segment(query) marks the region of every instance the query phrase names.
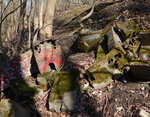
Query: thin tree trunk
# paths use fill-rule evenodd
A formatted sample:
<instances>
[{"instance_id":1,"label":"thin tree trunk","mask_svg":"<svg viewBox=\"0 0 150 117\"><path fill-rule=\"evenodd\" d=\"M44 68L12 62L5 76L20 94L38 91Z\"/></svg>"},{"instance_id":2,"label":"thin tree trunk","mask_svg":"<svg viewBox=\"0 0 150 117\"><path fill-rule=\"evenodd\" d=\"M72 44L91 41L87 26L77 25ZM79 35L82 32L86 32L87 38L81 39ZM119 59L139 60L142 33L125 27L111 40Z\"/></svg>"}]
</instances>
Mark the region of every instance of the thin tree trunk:
<instances>
[{"instance_id":1,"label":"thin tree trunk","mask_svg":"<svg viewBox=\"0 0 150 117\"><path fill-rule=\"evenodd\" d=\"M35 32L38 28L38 10L39 12L38 5L38 0L33 0L35 1L34 4L34 30Z\"/></svg>"},{"instance_id":2,"label":"thin tree trunk","mask_svg":"<svg viewBox=\"0 0 150 117\"><path fill-rule=\"evenodd\" d=\"M47 4L45 12L44 23L42 30L40 31L40 35L43 35L40 37L44 37L44 39L46 39L52 37L52 33L53 23L54 14L56 2L56 0L47 0Z\"/></svg>"},{"instance_id":3,"label":"thin tree trunk","mask_svg":"<svg viewBox=\"0 0 150 117\"><path fill-rule=\"evenodd\" d=\"M39 15L39 29L41 29L43 25L43 12L44 4L44 0L40 0L40 4Z\"/></svg>"},{"instance_id":4,"label":"thin tree trunk","mask_svg":"<svg viewBox=\"0 0 150 117\"><path fill-rule=\"evenodd\" d=\"M31 17L32 5L32 0L30 0L30 9L28 19L28 28L29 32L28 39L28 48L31 48Z\"/></svg>"}]
</instances>

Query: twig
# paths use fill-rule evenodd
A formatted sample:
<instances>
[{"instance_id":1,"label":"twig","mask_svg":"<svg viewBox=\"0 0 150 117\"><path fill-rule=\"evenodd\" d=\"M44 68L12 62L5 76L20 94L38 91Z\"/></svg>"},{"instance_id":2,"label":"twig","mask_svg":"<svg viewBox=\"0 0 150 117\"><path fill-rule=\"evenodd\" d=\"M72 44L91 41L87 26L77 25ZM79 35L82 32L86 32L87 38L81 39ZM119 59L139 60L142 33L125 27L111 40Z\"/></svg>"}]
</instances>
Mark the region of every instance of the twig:
<instances>
[{"instance_id":1,"label":"twig","mask_svg":"<svg viewBox=\"0 0 150 117\"><path fill-rule=\"evenodd\" d=\"M91 11L85 16L79 20L79 24L80 23L88 18L93 14L95 5L95 0L93 0L93 5L92 3Z\"/></svg>"},{"instance_id":2,"label":"twig","mask_svg":"<svg viewBox=\"0 0 150 117\"><path fill-rule=\"evenodd\" d=\"M46 91L42 98L39 99L42 100L45 96L49 95L47 94L51 91L51 87L48 91Z\"/></svg>"},{"instance_id":3,"label":"twig","mask_svg":"<svg viewBox=\"0 0 150 117\"><path fill-rule=\"evenodd\" d=\"M105 96L105 102L103 107L101 116L104 117L106 116L104 116L106 108L108 104L108 98L109 97Z\"/></svg>"},{"instance_id":4,"label":"twig","mask_svg":"<svg viewBox=\"0 0 150 117\"><path fill-rule=\"evenodd\" d=\"M24 3L24 2L17 7L17 8L10 12L3 18L2 19L0 23L0 27L1 26L5 19L10 15L20 8Z\"/></svg>"}]
</instances>

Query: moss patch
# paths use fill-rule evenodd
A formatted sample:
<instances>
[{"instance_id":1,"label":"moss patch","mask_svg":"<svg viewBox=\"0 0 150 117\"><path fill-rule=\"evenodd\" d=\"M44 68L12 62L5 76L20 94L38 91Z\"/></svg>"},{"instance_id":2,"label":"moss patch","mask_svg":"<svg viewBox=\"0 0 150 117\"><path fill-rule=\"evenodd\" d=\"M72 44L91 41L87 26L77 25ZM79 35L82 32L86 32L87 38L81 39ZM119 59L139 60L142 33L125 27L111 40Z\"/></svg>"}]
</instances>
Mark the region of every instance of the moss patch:
<instances>
[{"instance_id":1,"label":"moss patch","mask_svg":"<svg viewBox=\"0 0 150 117\"><path fill-rule=\"evenodd\" d=\"M124 22L122 21L118 21L117 23L117 27L125 32L125 33L128 38L131 34L131 37L133 33L138 32L140 31L140 27L138 26L136 21L132 19L133 20L128 20Z\"/></svg>"},{"instance_id":2,"label":"moss patch","mask_svg":"<svg viewBox=\"0 0 150 117\"><path fill-rule=\"evenodd\" d=\"M150 57L150 48L141 48L140 51L140 53L145 54Z\"/></svg>"},{"instance_id":3,"label":"moss patch","mask_svg":"<svg viewBox=\"0 0 150 117\"><path fill-rule=\"evenodd\" d=\"M62 72L58 73L57 71L57 73L53 79L49 79L50 85L51 83L53 87L52 88L50 95L49 101L52 101L56 99L62 99L63 95L65 92L69 92L75 90L76 86L75 88L75 81L77 76L78 75L71 72Z\"/></svg>"},{"instance_id":4,"label":"moss patch","mask_svg":"<svg viewBox=\"0 0 150 117\"><path fill-rule=\"evenodd\" d=\"M16 79L11 80L10 87L12 88L15 98L17 98L19 102L20 101L25 101L25 103L23 104L28 105L35 103L34 102L33 98L36 93L38 93L37 89L36 88L36 87L29 86L24 80L20 78L16 78Z\"/></svg>"},{"instance_id":5,"label":"moss patch","mask_svg":"<svg viewBox=\"0 0 150 117\"><path fill-rule=\"evenodd\" d=\"M100 32L98 31L99 32L94 32L86 33L85 35L85 33L81 35L79 40L78 43L78 48L83 51L88 51L92 49L93 47L94 49L94 46L102 39L101 36L101 32L100 34L101 30Z\"/></svg>"},{"instance_id":6,"label":"moss patch","mask_svg":"<svg viewBox=\"0 0 150 117\"><path fill-rule=\"evenodd\" d=\"M92 85L94 83L98 83L105 82L107 79L112 77L112 73L111 73L105 68L100 68L99 70L92 72L93 77L94 75L95 80L91 81Z\"/></svg>"},{"instance_id":7,"label":"moss patch","mask_svg":"<svg viewBox=\"0 0 150 117\"><path fill-rule=\"evenodd\" d=\"M106 55L104 52L104 51L101 45L99 45L97 51L97 55L95 56L97 56L96 60L99 61L103 61L105 59Z\"/></svg>"}]
</instances>

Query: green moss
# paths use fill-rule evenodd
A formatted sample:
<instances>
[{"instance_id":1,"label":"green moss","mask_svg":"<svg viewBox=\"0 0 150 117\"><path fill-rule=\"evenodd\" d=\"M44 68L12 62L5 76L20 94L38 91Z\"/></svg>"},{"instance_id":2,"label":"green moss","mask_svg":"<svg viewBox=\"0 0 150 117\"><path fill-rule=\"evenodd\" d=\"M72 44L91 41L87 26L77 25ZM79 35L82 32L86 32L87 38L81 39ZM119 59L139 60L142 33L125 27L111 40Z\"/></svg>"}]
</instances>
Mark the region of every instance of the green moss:
<instances>
[{"instance_id":1,"label":"green moss","mask_svg":"<svg viewBox=\"0 0 150 117\"><path fill-rule=\"evenodd\" d=\"M120 51L124 54L126 54L126 52L122 46L119 46L115 48Z\"/></svg>"},{"instance_id":2,"label":"green moss","mask_svg":"<svg viewBox=\"0 0 150 117\"><path fill-rule=\"evenodd\" d=\"M129 65L129 64L128 60L123 57L119 58L117 62L118 66L118 70L119 68L120 72L125 65Z\"/></svg>"},{"instance_id":3,"label":"green moss","mask_svg":"<svg viewBox=\"0 0 150 117\"><path fill-rule=\"evenodd\" d=\"M112 23L107 24L103 30L94 31L86 33L83 33L78 41L78 48L81 50L86 52L91 50L97 46L97 45L100 41L101 40L102 40L106 33L107 31L108 33L108 31L112 25L114 23L110 22ZM94 37L96 36L93 36L93 38L94 39L90 39L86 39L86 36L88 38L88 36L91 36L91 37L89 38L92 38L92 36L92 35L94 35L94 34L98 34L100 36L96 38Z\"/></svg>"},{"instance_id":4,"label":"green moss","mask_svg":"<svg viewBox=\"0 0 150 117\"><path fill-rule=\"evenodd\" d=\"M46 72L48 73L38 74L38 77L44 77L48 76L51 72Z\"/></svg>"},{"instance_id":5,"label":"green moss","mask_svg":"<svg viewBox=\"0 0 150 117\"><path fill-rule=\"evenodd\" d=\"M150 30L141 30L140 33L150 33Z\"/></svg>"},{"instance_id":6,"label":"green moss","mask_svg":"<svg viewBox=\"0 0 150 117\"><path fill-rule=\"evenodd\" d=\"M94 83L100 83L106 81L107 79L112 77L112 73L111 73L105 68L100 68L99 70L92 72L91 72L95 79L96 80L91 81L92 85Z\"/></svg>"},{"instance_id":7,"label":"green moss","mask_svg":"<svg viewBox=\"0 0 150 117\"><path fill-rule=\"evenodd\" d=\"M125 33L127 37L132 36L133 33L138 32L140 31L140 27L138 26L136 21L134 20L127 20L129 21L121 22L123 21L118 21L117 23L117 27L125 32Z\"/></svg>"},{"instance_id":8,"label":"green moss","mask_svg":"<svg viewBox=\"0 0 150 117\"><path fill-rule=\"evenodd\" d=\"M150 57L150 48L141 48L140 51L141 54L144 54Z\"/></svg>"},{"instance_id":9,"label":"green moss","mask_svg":"<svg viewBox=\"0 0 150 117\"><path fill-rule=\"evenodd\" d=\"M38 92L36 88L36 87L29 86L24 80L20 78L18 78L11 80L11 81L10 85L13 90L15 94L13 95L15 95L19 98L23 97L21 98L25 97L28 98L32 97Z\"/></svg>"},{"instance_id":10,"label":"green moss","mask_svg":"<svg viewBox=\"0 0 150 117\"><path fill-rule=\"evenodd\" d=\"M145 64L149 64L149 61L141 60L135 60L137 59L133 60L129 63L132 65L140 65Z\"/></svg>"},{"instance_id":11,"label":"green moss","mask_svg":"<svg viewBox=\"0 0 150 117\"><path fill-rule=\"evenodd\" d=\"M103 61L105 59L106 55L104 52L104 51L101 45L99 45L97 51L97 56L96 60L99 61Z\"/></svg>"},{"instance_id":12,"label":"green moss","mask_svg":"<svg viewBox=\"0 0 150 117\"><path fill-rule=\"evenodd\" d=\"M88 51L95 47L98 42L102 39L101 36L101 32L100 34L101 30L100 32L98 31L94 32L84 33L80 36L80 38L78 42L78 48L83 51Z\"/></svg>"},{"instance_id":13,"label":"green moss","mask_svg":"<svg viewBox=\"0 0 150 117\"><path fill-rule=\"evenodd\" d=\"M39 84L41 89L47 90L45 89L47 89L47 86L43 84Z\"/></svg>"},{"instance_id":14,"label":"green moss","mask_svg":"<svg viewBox=\"0 0 150 117\"><path fill-rule=\"evenodd\" d=\"M51 91L49 101L52 101L56 99L62 99L63 95L65 92L69 92L75 90L76 86L75 88L75 81L77 76L78 75L71 72L59 72L61 73L57 73L57 74L53 80L52 79L48 82L50 82L50 85L53 81L53 86Z\"/></svg>"},{"instance_id":15,"label":"green moss","mask_svg":"<svg viewBox=\"0 0 150 117\"><path fill-rule=\"evenodd\" d=\"M136 53L139 51L141 44L141 42L136 40L133 46L133 52Z\"/></svg>"}]
</instances>

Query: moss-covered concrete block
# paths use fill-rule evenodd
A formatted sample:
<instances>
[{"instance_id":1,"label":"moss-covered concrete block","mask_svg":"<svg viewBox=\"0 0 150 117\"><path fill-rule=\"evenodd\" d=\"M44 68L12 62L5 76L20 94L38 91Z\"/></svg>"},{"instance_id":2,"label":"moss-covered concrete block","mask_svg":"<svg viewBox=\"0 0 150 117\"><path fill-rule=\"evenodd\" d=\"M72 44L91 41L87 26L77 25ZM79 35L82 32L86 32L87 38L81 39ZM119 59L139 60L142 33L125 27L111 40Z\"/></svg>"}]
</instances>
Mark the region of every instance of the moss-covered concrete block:
<instances>
[{"instance_id":1,"label":"moss-covered concrete block","mask_svg":"<svg viewBox=\"0 0 150 117\"><path fill-rule=\"evenodd\" d=\"M7 99L3 99L2 101L1 99L0 106L0 116L3 117L31 117L30 112L25 109L24 107L17 103L11 100Z\"/></svg>"},{"instance_id":2,"label":"moss-covered concrete block","mask_svg":"<svg viewBox=\"0 0 150 117\"><path fill-rule=\"evenodd\" d=\"M116 22L117 27L122 30L123 30L126 35L126 37L132 36L133 33L141 31L140 30L140 28L135 20L131 19L131 20L124 21L126 22L120 21Z\"/></svg>"},{"instance_id":3,"label":"moss-covered concrete block","mask_svg":"<svg viewBox=\"0 0 150 117\"><path fill-rule=\"evenodd\" d=\"M95 68L90 68L88 69L91 74L95 79L95 80L90 81L94 88L102 88L106 86L110 83L112 82L112 78L113 74L109 71L106 69L108 68L102 67L99 66L98 68L98 65L96 70L96 65L95 67L94 65Z\"/></svg>"},{"instance_id":4,"label":"moss-covered concrete block","mask_svg":"<svg viewBox=\"0 0 150 117\"><path fill-rule=\"evenodd\" d=\"M46 90L47 88L47 80L43 77L37 77L37 81L39 86L40 86L41 89Z\"/></svg>"},{"instance_id":5,"label":"moss-covered concrete block","mask_svg":"<svg viewBox=\"0 0 150 117\"><path fill-rule=\"evenodd\" d=\"M74 72L56 72L53 74L55 74L53 78L47 79L50 84L52 85L52 89L51 90L49 100L49 109L52 110L59 111L57 112L62 111L73 110L74 106L75 102L76 104L77 88L75 84L76 82L77 74Z\"/></svg>"},{"instance_id":6,"label":"moss-covered concrete block","mask_svg":"<svg viewBox=\"0 0 150 117\"><path fill-rule=\"evenodd\" d=\"M102 37L101 36L101 31L97 31L95 32L91 32L85 33L79 36L80 39L78 41L78 46L77 46L80 50L88 52L86 51L88 51L94 48L95 45L100 41Z\"/></svg>"}]
</instances>

